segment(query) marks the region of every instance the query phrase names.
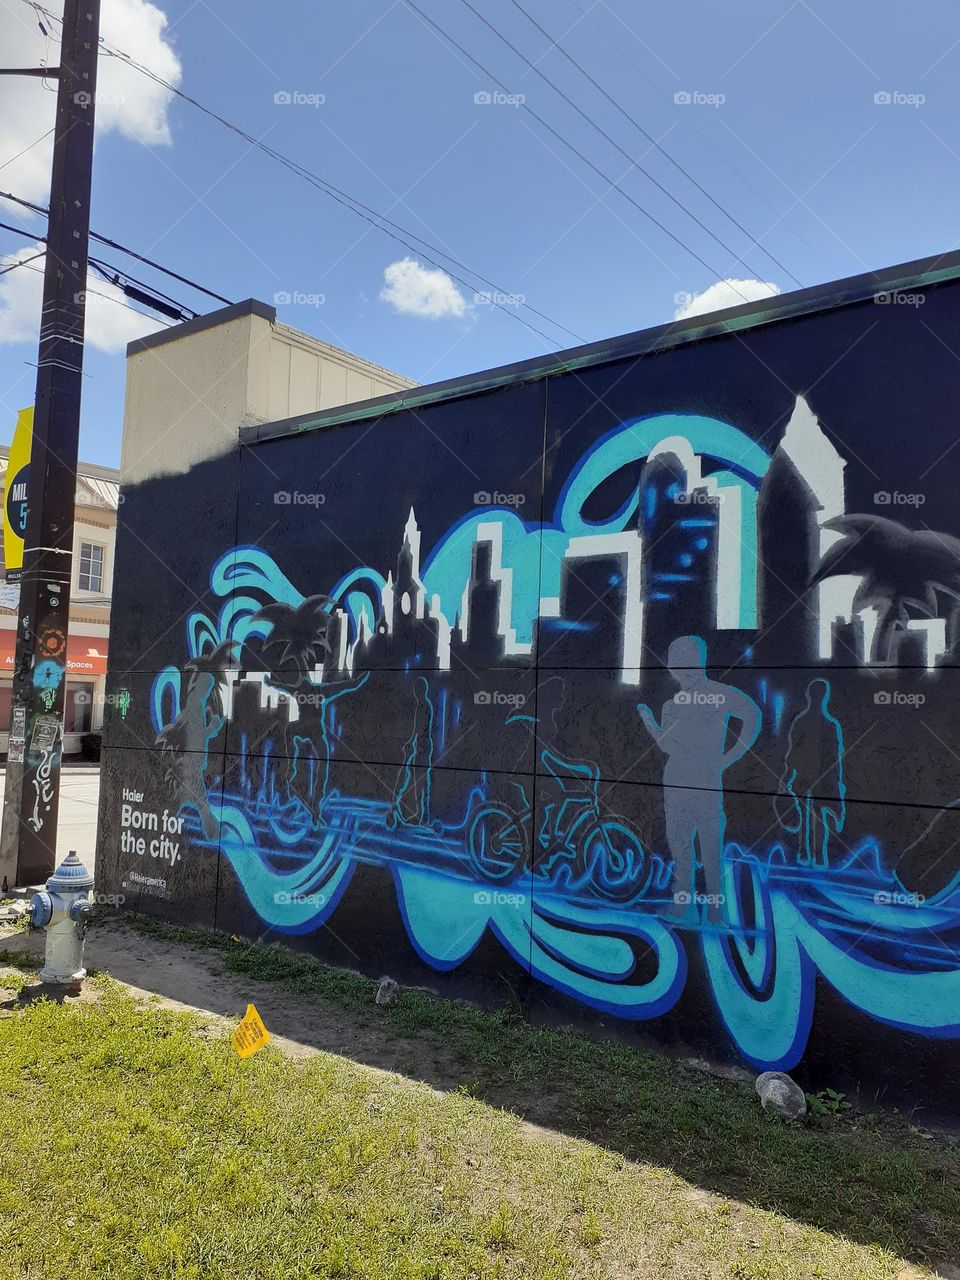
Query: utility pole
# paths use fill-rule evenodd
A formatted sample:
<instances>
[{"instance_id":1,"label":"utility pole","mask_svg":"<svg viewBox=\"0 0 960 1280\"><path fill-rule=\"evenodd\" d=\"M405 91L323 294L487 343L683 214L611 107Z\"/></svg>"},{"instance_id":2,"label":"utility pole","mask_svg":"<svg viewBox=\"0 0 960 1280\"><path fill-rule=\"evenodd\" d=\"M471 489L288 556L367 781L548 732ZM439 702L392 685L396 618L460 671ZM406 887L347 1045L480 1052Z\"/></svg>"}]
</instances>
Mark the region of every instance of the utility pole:
<instances>
[{"instance_id":1,"label":"utility pole","mask_svg":"<svg viewBox=\"0 0 960 1280\"><path fill-rule=\"evenodd\" d=\"M27 491L28 510L13 681L12 709L0 845L0 888L43 881L55 869L66 674L67 639L73 563L73 541L80 410L100 8L100 0L65 0L59 70L43 74L59 77L32 445ZM37 68L3 73L37 75Z\"/></svg>"}]
</instances>

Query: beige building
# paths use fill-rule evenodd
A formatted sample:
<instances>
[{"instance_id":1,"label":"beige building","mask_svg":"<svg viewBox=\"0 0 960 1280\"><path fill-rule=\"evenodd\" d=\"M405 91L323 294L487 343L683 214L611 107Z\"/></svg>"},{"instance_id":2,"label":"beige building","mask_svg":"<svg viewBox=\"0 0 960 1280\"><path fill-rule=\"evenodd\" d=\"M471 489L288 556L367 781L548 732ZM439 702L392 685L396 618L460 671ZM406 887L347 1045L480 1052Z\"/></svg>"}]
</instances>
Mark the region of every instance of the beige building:
<instances>
[{"instance_id":1,"label":"beige building","mask_svg":"<svg viewBox=\"0 0 960 1280\"><path fill-rule=\"evenodd\" d=\"M417 383L278 322L272 306L250 299L129 344L121 469L123 483L136 483L154 476L186 472L195 463L236 447L238 429L409 389Z\"/></svg>"},{"instance_id":2,"label":"beige building","mask_svg":"<svg viewBox=\"0 0 960 1280\"><path fill-rule=\"evenodd\" d=\"M107 668L111 589L118 508L120 473L114 469L82 462L78 464L73 551L73 574L67 656L67 677L64 728L64 754L80 753L84 734L97 733L102 725L104 685ZM0 752L6 752L12 697L12 678L18 616L19 584L4 582L0 587ZM0 474L5 485L9 448L0 445Z\"/></svg>"},{"instance_id":3,"label":"beige building","mask_svg":"<svg viewBox=\"0 0 960 1280\"><path fill-rule=\"evenodd\" d=\"M193 463L236 447L239 428L396 392L415 386L413 381L276 321L276 309L252 299L158 332L128 345L121 470L79 463L75 518L72 597L68 640L64 754L80 752L84 735L98 732L102 724L109 637L111 587L118 512L122 513L121 485L187 470ZM10 714L19 586L4 583L0 587L0 752L6 753ZM9 448L0 447L0 474L5 475Z\"/></svg>"}]
</instances>

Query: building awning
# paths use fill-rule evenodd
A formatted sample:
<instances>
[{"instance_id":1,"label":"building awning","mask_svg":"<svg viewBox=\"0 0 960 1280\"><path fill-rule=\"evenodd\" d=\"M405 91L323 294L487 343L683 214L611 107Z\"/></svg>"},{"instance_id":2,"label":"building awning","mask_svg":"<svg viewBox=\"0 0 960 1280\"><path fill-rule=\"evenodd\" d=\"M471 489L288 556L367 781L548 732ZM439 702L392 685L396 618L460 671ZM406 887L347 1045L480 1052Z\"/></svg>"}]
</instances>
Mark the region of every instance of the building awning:
<instances>
[{"instance_id":1,"label":"building awning","mask_svg":"<svg viewBox=\"0 0 960 1280\"><path fill-rule=\"evenodd\" d=\"M97 676L107 674L108 638L101 636L90 636L72 632L68 635L67 652L67 676ZM12 672L15 654L16 632L12 630L0 630L0 671Z\"/></svg>"}]
</instances>

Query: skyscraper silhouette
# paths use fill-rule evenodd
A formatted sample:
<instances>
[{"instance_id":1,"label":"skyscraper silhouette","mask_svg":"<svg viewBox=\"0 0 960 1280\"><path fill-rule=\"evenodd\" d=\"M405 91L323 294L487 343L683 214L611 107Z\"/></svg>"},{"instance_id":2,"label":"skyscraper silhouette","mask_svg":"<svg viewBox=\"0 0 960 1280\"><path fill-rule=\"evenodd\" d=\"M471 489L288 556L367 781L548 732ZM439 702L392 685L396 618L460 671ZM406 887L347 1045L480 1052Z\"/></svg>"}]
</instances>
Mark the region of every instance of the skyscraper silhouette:
<instances>
[{"instance_id":1,"label":"skyscraper silhouette","mask_svg":"<svg viewBox=\"0 0 960 1280\"><path fill-rule=\"evenodd\" d=\"M671 640L692 631L710 631L716 623L718 503L705 485L688 492L688 474L677 455L666 452L649 459L642 470L640 486L640 525L643 538L644 664L663 666Z\"/></svg>"},{"instance_id":2,"label":"skyscraper silhouette","mask_svg":"<svg viewBox=\"0 0 960 1280\"><path fill-rule=\"evenodd\" d=\"M755 647L762 661L766 656L806 664L816 661L818 624L816 592L808 586L820 562L819 501L785 449L777 447L761 486L757 510L759 557L759 633Z\"/></svg>"},{"instance_id":3,"label":"skyscraper silhouette","mask_svg":"<svg viewBox=\"0 0 960 1280\"><path fill-rule=\"evenodd\" d=\"M492 574L493 562L493 543L487 540L474 542L472 554L470 577L466 592L466 605L465 616L458 619L458 626L451 634L451 661L454 666L458 663L477 669L503 661L505 646L499 628L502 585Z\"/></svg>"},{"instance_id":4,"label":"skyscraper silhouette","mask_svg":"<svg viewBox=\"0 0 960 1280\"><path fill-rule=\"evenodd\" d=\"M420 577L420 530L412 507L404 531L403 542L397 559L396 576L389 572L382 594L381 609L371 636L361 637L354 656L354 666L405 669L417 664L431 666L436 663L439 627L426 602L426 593Z\"/></svg>"}]
</instances>

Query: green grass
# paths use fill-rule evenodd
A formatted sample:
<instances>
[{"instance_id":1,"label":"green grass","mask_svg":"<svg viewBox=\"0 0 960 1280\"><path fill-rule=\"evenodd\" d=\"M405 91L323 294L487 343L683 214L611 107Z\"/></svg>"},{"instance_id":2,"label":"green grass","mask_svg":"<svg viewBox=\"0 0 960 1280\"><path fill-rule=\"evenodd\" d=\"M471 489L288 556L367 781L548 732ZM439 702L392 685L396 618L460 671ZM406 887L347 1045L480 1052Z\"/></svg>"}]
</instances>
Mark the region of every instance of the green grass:
<instances>
[{"instance_id":1,"label":"green grass","mask_svg":"<svg viewBox=\"0 0 960 1280\"><path fill-rule=\"evenodd\" d=\"M390 1009L373 1006L374 983L290 952L140 920L138 927L166 940L216 949L230 970L338 1008L345 1019L461 1063L465 1088L446 1093L327 1054L294 1061L272 1048L241 1062L221 1032L198 1034L200 1020L136 1003L106 978L96 978L94 1003L35 1003L0 1024L0 1277L236 1277L505 1278L594 1277L872 1280L899 1276L900 1260L957 1260L960 1178L957 1153L943 1139L922 1139L900 1117L831 1117L787 1127L764 1117L750 1088L728 1084L622 1046L530 1027L513 1012L488 1013L408 989ZM533 1131L497 1101L561 1132Z\"/></svg>"},{"instance_id":2,"label":"green grass","mask_svg":"<svg viewBox=\"0 0 960 1280\"><path fill-rule=\"evenodd\" d=\"M29 915L19 915L14 921L3 921L4 927L7 931L15 933L20 932L27 932L30 926L29 921ZM12 901L11 899L1 899L0 906L6 905Z\"/></svg>"},{"instance_id":3,"label":"green grass","mask_svg":"<svg viewBox=\"0 0 960 1280\"><path fill-rule=\"evenodd\" d=\"M12 994L19 993L28 982L27 976L21 972L0 969L0 1001L10 998Z\"/></svg>"},{"instance_id":4,"label":"green grass","mask_svg":"<svg viewBox=\"0 0 960 1280\"><path fill-rule=\"evenodd\" d=\"M723 1196L733 1196L913 1258L960 1261L960 1145L954 1140L923 1136L895 1111L857 1114L841 1109L793 1126L771 1120L761 1111L753 1087L720 1080L660 1055L646 1053L619 1043L529 1025L514 1007L491 1012L408 988L395 1006L374 1008L375 982L276 945L256 945L213 931L178 927L144 916L122 917L141 934L218 952L227 969L255 981L275 982L304 999L319 999L342 1010L358 1025L388 1026L397 1039L424 1041L442 1056L446 1075L451 1063L459 1066L458 1081L476 1098L515 1110L527 1118L677 1172L692 1183Z\"/></svg>"}]
</instances>

